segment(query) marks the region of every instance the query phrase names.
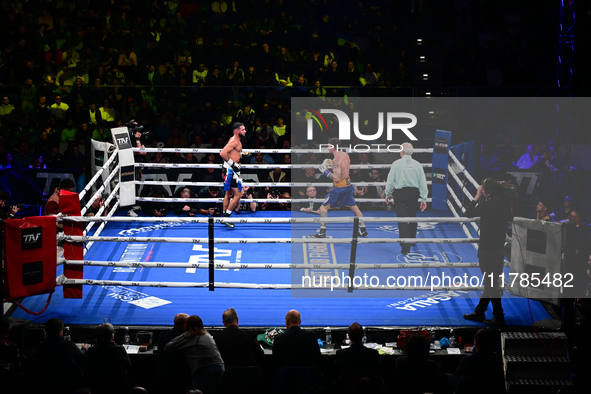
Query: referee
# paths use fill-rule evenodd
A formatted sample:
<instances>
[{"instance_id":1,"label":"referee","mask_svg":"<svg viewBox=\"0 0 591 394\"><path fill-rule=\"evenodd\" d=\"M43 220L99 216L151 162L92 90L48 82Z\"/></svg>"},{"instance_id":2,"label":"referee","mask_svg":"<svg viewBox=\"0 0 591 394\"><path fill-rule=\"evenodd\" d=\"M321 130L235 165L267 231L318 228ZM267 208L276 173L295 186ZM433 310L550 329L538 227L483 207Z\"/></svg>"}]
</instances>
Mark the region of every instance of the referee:
<instances>
[{"instance_id":1,"label":"referee","mask_svg":"<svg viewBox=\"0 0 591 394\"><path fill-rule=\"evenodd\" d=\"M420 207L421 211L425 210L427 206L426 202L428 191L425 175L422 165L411 157L413 150L413 145L407 142L402 144L403 150L400 154L401 158L397 160L392 164L387 180L385 192L386 204L389 204L389 197L393 193L395 208L398 217L416 217L416 213L419 197L421 198ZM417 228L417 223L398 222L399 234L400 238L416 238ZM414 244L403 244L401 246L401 253L407 255Z\"/></svg>"}]
</instances>

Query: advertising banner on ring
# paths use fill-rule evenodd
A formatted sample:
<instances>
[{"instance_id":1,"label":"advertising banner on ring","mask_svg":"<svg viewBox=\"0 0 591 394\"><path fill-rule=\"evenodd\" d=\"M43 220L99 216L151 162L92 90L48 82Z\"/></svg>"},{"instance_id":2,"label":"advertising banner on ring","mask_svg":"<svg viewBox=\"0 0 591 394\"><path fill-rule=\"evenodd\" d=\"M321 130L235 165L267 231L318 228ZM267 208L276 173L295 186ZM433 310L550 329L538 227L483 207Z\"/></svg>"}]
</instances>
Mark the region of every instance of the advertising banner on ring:
<instances>
[{"instance_id":1,"label":"advertising banner on ring","mask_svg":"<svg viewBox=\"0 0 591 394\"><path fill-rule=\"evenodd\" d=\"M136 204L135 181L135 162L132 148L131 139L129 135L127 127L119 127L111 129L111 132L115 143L118 148L119 162L120 167L119 180L120 184L119 199L121 206L130 206Z\"/></svg>"}]
</instances>

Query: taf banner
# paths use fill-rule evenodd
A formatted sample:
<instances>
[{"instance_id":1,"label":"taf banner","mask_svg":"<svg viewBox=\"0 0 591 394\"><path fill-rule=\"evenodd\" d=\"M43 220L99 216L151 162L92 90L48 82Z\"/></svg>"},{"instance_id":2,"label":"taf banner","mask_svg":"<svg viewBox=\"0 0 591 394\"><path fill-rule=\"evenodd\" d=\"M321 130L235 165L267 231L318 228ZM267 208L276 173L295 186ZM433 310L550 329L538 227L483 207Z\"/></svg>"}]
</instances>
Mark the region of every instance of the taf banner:
<instances>
[{"instance_id":1,"label":"taf banner","mask_svg":"<svg viewBox=\"0 0 591 394\"><path fill-rule=\"evenodd\" d=\"M447 201L447 182L449 151L452 133L448 131L436 130L435 134L434 143L432 163L432 209L437 210L448 210Z\"/></svg>"},{"instance_id":2,"label":"taf banner","mask_svg":"<svg viewBox=\"0 0 591 394\"><path fill-rule=\"evenodd\" d=\"M5 221L5 231L6 261L4 275L4 288L6 300L16 299L41 294L54 293L56 282L57 251L56 234L56 216L46 216L44 217L30 217L22 219L11 219Z\"/></svg>"},{"instance_id":3,"label":"taf banner","mask_svg":"<svg viewBox=\"0 0 591 394\"><path fill-rule=\"evenodd\" d=\"M59 205L61 213L68 216L81 216L80 202L78 193L74 193L63 190L60 191ZM83 243L64 242L64 258L67 260L84 260ZM62 224L65 236L83 236L83 222L66 221ZM79 265L66 264L64 266L64 276L69 279L83 279L83 266ZM82 298L82 285L63 285L64 298Z\"/></svg>"},{"instance_id":4,"label":"taf banner","mask_svg":"<svg viewBox=\"0 0 591 394\"><path fill-rule=\"evenodd\" d=\"M132 149L131 139L129 135L127 127L120 127L111 129L111 132L116 145L118 149L118 153L120 169L119 184L120 184L119 197L120 206L127 206L134 205L136 201L135 174L135 161Z\"/></svg>"}]
</instances>

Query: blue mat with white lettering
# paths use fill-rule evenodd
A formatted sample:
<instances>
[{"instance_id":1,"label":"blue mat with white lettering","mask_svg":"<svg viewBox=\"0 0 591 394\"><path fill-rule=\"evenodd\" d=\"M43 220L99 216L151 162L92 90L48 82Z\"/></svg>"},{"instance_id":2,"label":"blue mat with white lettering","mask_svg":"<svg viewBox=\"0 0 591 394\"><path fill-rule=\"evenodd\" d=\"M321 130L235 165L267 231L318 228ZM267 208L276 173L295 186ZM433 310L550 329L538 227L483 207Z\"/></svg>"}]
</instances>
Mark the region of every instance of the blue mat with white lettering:
<instances>
[{"instance_id":1,"label":"blue mat with white lettering","mask_svg":"<svg viewBox=\"0 0 591 394\"><path fill-rule=\"evenodd\" d=\"M61 287L57 289L46 312L39 316L32 316L19 309L12 315L42 323L55 316L72 325L100 324L108 318L114 325L171 325L174 315L180 312L199 315L207 326L220 326L222 312L231 306L237 310L242 326L283 326L285 313L292 308L302 313L302 324L308 326L347 326L356 320L365 326L465 326L482 324L463 320L463 314L473 311L481 293L477 291L441 291L436 288L419 290L392 290L390 287L445 284L461 281L472 286L480 285L482 278L479 268L422 268L423 263L435 262L446 263L477 262L476 250L470 243L417 244L407 256L400 254L400 245L391 243L359 244L355 256L357 264L367 264L370 269L355 270L354 285L369 288L349 293L343 285L350 270L325 270L314 268L319 264L349 264L351 260L351 244L292 243L218 243L215 250L215 263L264 264L282 264L299 263L310 265L310 269L268 269L224 268L215 270L215 282L265 285L284 284L303 284L313 288L312 277L327 277L328 286L333 283L334 290L311 289L301 290L257 288L249 289L217 288L212 292L205 288L105 286L85 286L83 299L63 299ZM163 268L84 267L84 278L120 281L181 282L208 283L208 269L166 268L166 263L208 263L207 244L178 243L96 242L85 256L85 260L165 263ZM110 222L100 235L125 237L208 238L207 224L176 223ZM302 238L317 231L319 224L262 224L237 224L234 230L215 224L215 238ZM529 326L535 321L551 318L541 302L511 296L506 292L503 301L507 324L517 326ZM459 223L426 222L419 224L418 238L466 238ZM367 223L370 238L386 238L399 237L396 223ZM335 238L352 237L352 223L328 224L327 236ZM48 296L28 297L22 304L31 310L42 310ZM238 215L242 218L266 218L285 217L289 212L258 212ZM375 267L385 263L404 263L407 269L380 269ZM448 217L448 213L426 212L418 215L425 217ZM365 216L395 216L394 212L366 212ZM350 216L351 212L330 212L329 217ZM298 212L294 212L291 217L314 217Z\"/></svg>"}]
</instances>

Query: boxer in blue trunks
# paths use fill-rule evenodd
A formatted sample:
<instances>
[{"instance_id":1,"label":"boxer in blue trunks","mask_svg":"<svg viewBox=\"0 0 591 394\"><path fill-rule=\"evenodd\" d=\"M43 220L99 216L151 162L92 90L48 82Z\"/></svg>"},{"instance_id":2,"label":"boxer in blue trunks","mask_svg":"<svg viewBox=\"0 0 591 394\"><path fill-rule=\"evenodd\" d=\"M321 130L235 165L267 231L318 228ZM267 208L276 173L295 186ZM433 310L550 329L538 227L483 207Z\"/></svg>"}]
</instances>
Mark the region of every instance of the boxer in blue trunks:
<instances>
[{"instance_id":1,"label":"boxer in blue trunks","mask_svg":"<svg viewBox=\"0 0 591 394\"><path fill-rule=\"evenodd\" d=\"M241 137L246 135L246 131L243 123L237 122L233 124L233 137L231 137L225 147L221 150L220 155L224 161L223 167L226 171L224 182L224 189L225 193L223 203L223 217L230 217L235 208L239 203L240 198L242 194L242 180L240 176L240 162L241 156L248 156L249 152L243 152L242 149ZM234 228L234 223L223 222L228 228Z\"/></svg>"},{"instance_id":2,"label":"boxer in blue trunks","mask_svg":"<svg viewBox=\"0 0 591 394\"><path fill-rule=\"evenodd\" d=\"M322 173L333 181L333 186L319 210L321 217L327 217L328 211L332 208L348 207L358 217L363 217L362 213L359 209L354 198L354 188L349 177L350 161L349 155L346 152L338 151L337 148L340 142L337 138L330 139L329 151L334 157L332 160L326 159L319 168ZM326 238L326 223L321 223L321 227L318 233L309 236L313 238ZM360 221L359 236L367 238L368 234L364 223Z\"/></svg>"}]
</instances>

